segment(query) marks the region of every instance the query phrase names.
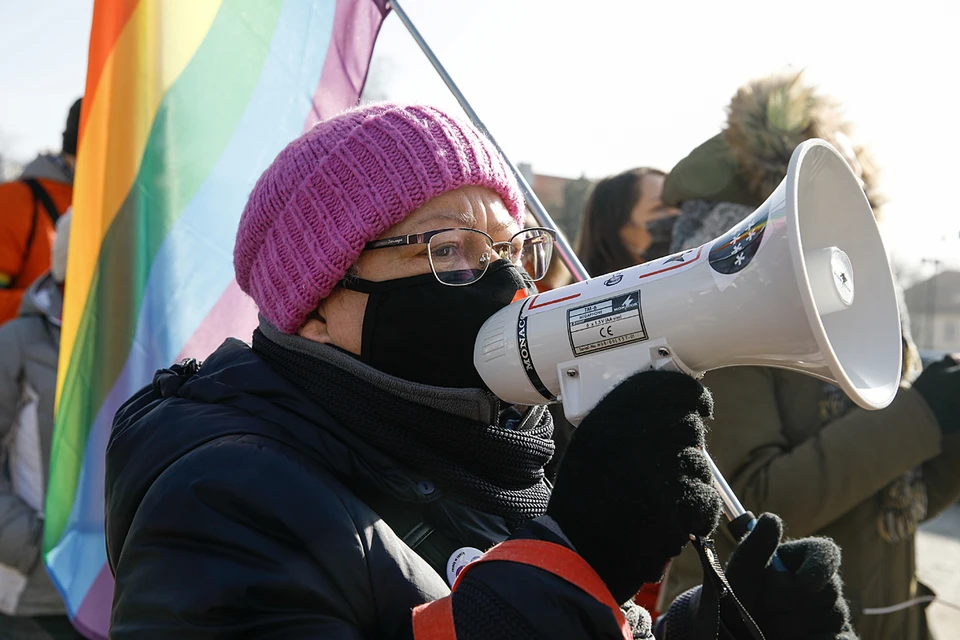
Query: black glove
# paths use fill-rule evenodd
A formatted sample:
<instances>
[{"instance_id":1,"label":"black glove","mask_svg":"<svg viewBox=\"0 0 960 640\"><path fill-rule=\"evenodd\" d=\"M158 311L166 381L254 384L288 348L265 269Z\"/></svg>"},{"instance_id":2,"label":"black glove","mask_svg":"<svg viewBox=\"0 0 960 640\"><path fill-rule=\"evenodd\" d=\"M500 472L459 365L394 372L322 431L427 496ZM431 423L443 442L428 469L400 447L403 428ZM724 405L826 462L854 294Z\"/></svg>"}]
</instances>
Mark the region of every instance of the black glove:
<instances>
[{"instance_id":1,"label":"black glove","mask_svg":"<svg viewBox=\"0 0 960 640\"><path fill-rule=\"evenodd\" d=\"M920 375L913 384L913 388L917 390L930 407L936 417L944 435L960 432L960 365L953 356L947 355L943 359L928 366Z\"/></svg>"},{"instance_id":2,"label":"black glove","mask_svg":"<svg viewBox=\"0 0 960 640\"><path fill-rule=\"evenodd\" d=\"M712 413L712 399L708 391L689 375L667 371L648 371L633 375L609 393L583 421L574 434L560 465L547 512L560 526L580 555L594 568L619 603L630 599L645 582L657 582L662 576L666 563L689 542L689 534L706 535L715 528L721 509L720 498L712 486L712 476L704 454L704 419Z\"/></svg>"},{"instance_id":3,"label":"black glove","mask_svg":"<svg viewBox=\"0 0 960 640\"><path fill-rule=\"evenodd\" d=\"M857 636L852 627L848 605L844 599L839 571L841 559L840 548L828 538L810 537L779 544L782 536L782 520L773 514L762 514L754 528L733 552L726 568L727 578L737 597L754 619L766 638L780 640L856 640ZM749 638L740 620L725 615L722 620L734 638ZM779 571L770 564L775 551L788 571Z\"/></svg>"}]
</instances>

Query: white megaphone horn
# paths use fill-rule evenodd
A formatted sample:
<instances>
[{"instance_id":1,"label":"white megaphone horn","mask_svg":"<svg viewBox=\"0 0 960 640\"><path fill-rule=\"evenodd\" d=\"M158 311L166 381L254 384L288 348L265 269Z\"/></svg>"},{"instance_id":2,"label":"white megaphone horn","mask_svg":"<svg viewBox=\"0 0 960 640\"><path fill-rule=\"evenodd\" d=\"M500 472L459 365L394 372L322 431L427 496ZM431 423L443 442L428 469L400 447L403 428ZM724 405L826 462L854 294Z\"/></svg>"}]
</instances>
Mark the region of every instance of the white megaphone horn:
<instances>
[{"instance_id":1,"label":"white megaphone horn","mask_svg":"<svg viewBox=\"0 0 960 640\"><path fill-rule=\"evenodd\" d=\"M865 410L887 407L899 389L902 356L900 320L892 275L874 215L858 180L839 153L824 140L814 139L802 143L793 153L786 177L764 204L722 236L699 247L621 271L603 275L518 301L496 313L483 325L475 345L474 364L488 387L505 402L528 405L562 401L566 417L576 425L610 390L633 373L651 368L672 368L696 376L713 369L744 365L777 367L805 373L837 385Z\"/></svg>"}]
</instances>

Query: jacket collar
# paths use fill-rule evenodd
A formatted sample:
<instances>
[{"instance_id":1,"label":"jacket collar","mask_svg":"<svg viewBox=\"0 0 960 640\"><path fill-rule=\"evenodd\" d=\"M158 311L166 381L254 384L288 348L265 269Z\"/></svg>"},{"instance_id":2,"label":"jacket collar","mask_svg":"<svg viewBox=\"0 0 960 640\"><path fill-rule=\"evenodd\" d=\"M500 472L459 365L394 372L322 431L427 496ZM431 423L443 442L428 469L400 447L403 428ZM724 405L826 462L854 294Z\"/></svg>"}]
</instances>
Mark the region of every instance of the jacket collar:
<instances>
[{"instance_id":1,"label":"jacket collar","mask_svg":"<svg viewBox=\"0 0 960 640\"><path fill-rule=\"evenodd\" d=\"M246 343L230 338L203 363L197 373L180 385L172 385L176 396L199 403L226 405L266 423L272 437L300 450L317 460L338 477L366 483L399 499L416 502L427 502L438 498L439 491L426 497L418 486L422 479L399 467L394 460L339 423L323 409L269 366ZM181 430L181 437L202 441L209 439L209 429L223 429L224 425L209 425L191 422L189 431Z\"/></svg>"},{"instance_id":2,"label":"jacket collar","mask_svg":"<svg viewBox=\"0 0 960 640\"><path fill-rule=\"evenodd\" d=\"M362 362L354 356L336 347L315 342L297 335L289 335L280 331L261 316L260 329L269 340L287 349L305 354L337 367L364 381L401 399L453 415L493 425L499 417L500 402L494 394L480 389L459 389L439 387L408 381L382 372Z\"/></svg>"}]
</instances>

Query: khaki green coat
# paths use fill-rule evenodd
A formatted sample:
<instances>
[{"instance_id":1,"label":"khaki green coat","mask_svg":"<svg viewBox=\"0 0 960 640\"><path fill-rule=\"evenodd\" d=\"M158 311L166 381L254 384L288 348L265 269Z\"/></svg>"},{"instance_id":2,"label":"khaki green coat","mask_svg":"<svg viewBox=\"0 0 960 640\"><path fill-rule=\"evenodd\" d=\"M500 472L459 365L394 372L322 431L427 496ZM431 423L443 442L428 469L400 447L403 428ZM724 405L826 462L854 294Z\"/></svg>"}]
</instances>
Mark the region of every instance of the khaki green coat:
<instances>
[{"instance_id":1,"label":"khaki green coat","mask_svg":"<svg viewBox=\"0 0 960 640\"><path fill-rule=\"evenodd\" d=\"M882 411L866 411L856 408L824 425L819 414L823 383L811 377L787 371L756 367L737 367L709 372L703 382L713 392L716 406L707 441L712 457L746 508L758 515L768 510L784 518L787 537L826 536L835 540L843 550L842 573L855 624L863 640L926 640L927 634L923 603L889 613L868 615L864 611L890 607L930 593L916 579L915 535L891 545L880 536L881 490L912 467L920 464L928 498L927 518L932 518L960 497L960 434L943 439L934 415L917 391L903 387L891 405ZM681 592L701 582L701 570L695 554L689 548L671 564L661 592L661 605L669 602ZM716 535L717 549L725 563L734 545L723 524Z\"/></svg>"}]
</instances>

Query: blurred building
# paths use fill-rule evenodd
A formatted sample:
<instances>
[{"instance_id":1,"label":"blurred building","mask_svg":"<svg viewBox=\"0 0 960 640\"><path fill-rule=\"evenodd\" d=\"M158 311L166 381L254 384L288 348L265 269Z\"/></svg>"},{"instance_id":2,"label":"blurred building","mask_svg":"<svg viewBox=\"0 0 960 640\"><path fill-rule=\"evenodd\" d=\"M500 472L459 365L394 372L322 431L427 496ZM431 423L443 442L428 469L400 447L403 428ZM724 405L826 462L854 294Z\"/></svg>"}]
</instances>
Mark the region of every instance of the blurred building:
<instances>
[{"instance_id":1,"label":"blurred building","mask_svg":"<svg viewBox=\"0 0 960 640\"><path fill-rule=\"evenodd\" d=\"M960 352L960 271L945 271L925 280L918 281L905 291L905 300L909 311L913 338L920 350L931 352Z\"/></svg>"},{"instance_id":2,"label":"blurred building","mask_svg":"<svg viewBox=\"0 0 960 640\"><path fill-rule=\"evenodd\" d=\"M593 182L585 177L575 178L568 178L538 174L534 173L532 166L527 163L519 163L518 168L545 208L571 243L575 242L579 229L585 203Z\"/></svg>"}]
</instances>

